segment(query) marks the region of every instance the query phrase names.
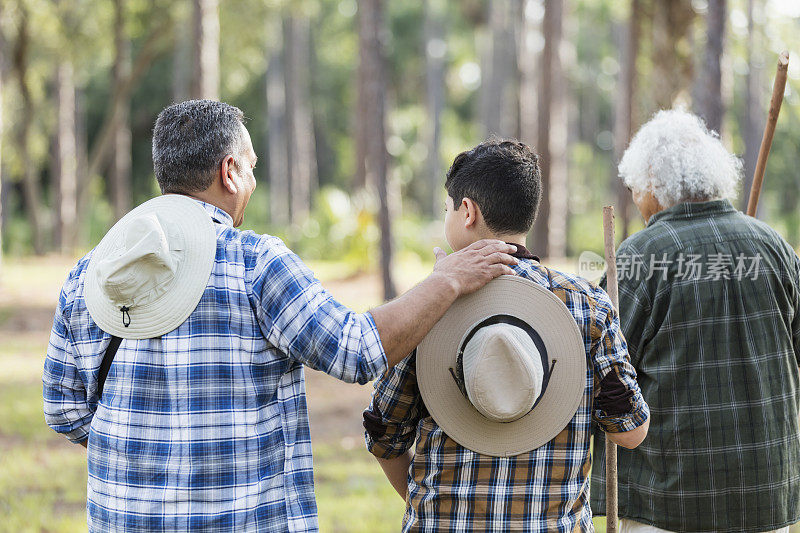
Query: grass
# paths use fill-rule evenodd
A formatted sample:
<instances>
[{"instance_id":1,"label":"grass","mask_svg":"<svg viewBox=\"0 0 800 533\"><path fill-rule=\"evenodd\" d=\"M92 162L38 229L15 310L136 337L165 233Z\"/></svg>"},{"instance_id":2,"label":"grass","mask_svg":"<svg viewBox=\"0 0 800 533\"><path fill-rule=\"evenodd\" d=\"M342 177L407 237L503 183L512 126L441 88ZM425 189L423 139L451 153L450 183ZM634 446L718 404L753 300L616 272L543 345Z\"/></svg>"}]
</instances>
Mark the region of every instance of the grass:
<instances>
[{"instance_id":1,"label":"grass","mask_svg":"<svg viewBox=\"0 0 800 533\"><path fill-rule=\"evenodd\" d=\"M43 362L46 346L41 339L21 335L16 337L4 338L0 348L0 368L4 369L0 382L6 383L28 382L41 379ZM4 320L0 315L0 325Z\"/></svg>"},{"instance_id":2,"label":"grass","mask_svg":"<svg viewBox=\"0 0 800 533\"><path fill-rule=\"evenodd\" d=\"M316 493L319 512L320 530L326 532L367 533L398 532L404 511L404 503L385 478L376 461L363 448L348 449L337 444L314 443L314 452Z\"/></svg>"},{"instance_id":3,"label":"grass","mask_svg":"<svg viewBox=\"0 0 800 533\"><path fill-rule=\"evenodd\" d=\"M87 470L84 448L72 446L52 432L43 422L41 386L38 382L10 381L6 375L0 378L0 419L3 423L0 439L0 516L4 517L0 523L0 532L54 531L74 532L86 529L85 506Z\"/></svg>"},{"instance_id":4,"label":"grass","mask_svg":"<svg viewBox=\"0 0 800 533\"><path fill-rule=\"evenodd\" d=\"M23 440L3 451L0 461L0 514L4 517L0 525L0 531L14 532L33 531L58 531L70 532L86 530L85 504L86 492L86 461L83 449L75 450L60 446L49 446Z\"/></svg>"}]
</instances>

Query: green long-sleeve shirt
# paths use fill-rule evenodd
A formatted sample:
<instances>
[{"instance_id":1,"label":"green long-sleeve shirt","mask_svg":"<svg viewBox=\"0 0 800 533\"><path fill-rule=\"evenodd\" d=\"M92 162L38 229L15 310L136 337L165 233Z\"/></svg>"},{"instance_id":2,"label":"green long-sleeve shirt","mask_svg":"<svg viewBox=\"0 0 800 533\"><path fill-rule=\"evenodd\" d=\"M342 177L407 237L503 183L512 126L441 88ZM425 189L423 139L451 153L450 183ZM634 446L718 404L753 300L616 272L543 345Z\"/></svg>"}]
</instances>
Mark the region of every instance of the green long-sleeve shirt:
<instances>
[{"instance_id":1,"label":"green long-sleeve shirt","mask_svg":"<svg viewBox=\"0 0 800 533\"><path fill-rule=\"evenodd\" d=\"M765 531L800 521L800 431L798 424L800 401L800 261L792 248L770 227L741 213L725 200L679 204L652 216L646 228L622 242L617 255L621 323L642 392L652 414L648 438L635 450L619 449L619 515L672 531ZM596 515L605 513L604 445L601 432L596 432L590 503Z\"/></svg>"}]
</instances>

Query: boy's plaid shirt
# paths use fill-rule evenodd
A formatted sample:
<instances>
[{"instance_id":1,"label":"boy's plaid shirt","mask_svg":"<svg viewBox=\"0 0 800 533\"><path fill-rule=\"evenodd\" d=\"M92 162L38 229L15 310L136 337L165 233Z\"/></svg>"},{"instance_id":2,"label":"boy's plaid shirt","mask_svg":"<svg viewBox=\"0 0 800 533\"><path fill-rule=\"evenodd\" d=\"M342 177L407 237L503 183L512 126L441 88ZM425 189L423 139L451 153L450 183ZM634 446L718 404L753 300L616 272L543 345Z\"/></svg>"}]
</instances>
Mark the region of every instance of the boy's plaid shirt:
<instances>
[{"instance_id":1,"label":"boy's plaid shirt","mask_svg":"<svg viewBox=\"0 0 800 533\"><path fill-rule=\"evenodd\" d=\"M704 202L679 204L651 216L646 228L623 241L617 254L621 319L641 388L652 414L648 437L636 450L618 450L619 515L672 531L718 531L757 532L778 529L800 520L800 372L800 260L792 248L771 227L736 210L727 199ZM592 473L592 508L602 513L605 508L603 437L595 439L595 463Z\"/></svg>"},{"instance_id":2,"label":"boy's plaid shirt","mask_svg":"<svg viewBox=\"0 0 800 533\"><path fill-rule=\"evenodd\" d=\"M450 439L428 414L419 393L415 371L415 354L411 355L376 382L371 404L364 414L367 448L379 458L397 458L416 444L414 460L408 475L409 491L402 531L449 532L476 531L516 531L529 532L593 530L589 505L590 432L593 419L610 432L630 431L645 422L650 412L642 398L620 329L618 318L605 291L582 279L551 270L549 281L548 271L537 262L521 259L515 269L517 274L551 289L565 304L574 317L583 336L587 362L585 394L575 416L558 436L541 448L513 457L493 457L474 453ZM598 404L608 405L612 413L599 409ZM599 393L603 401L595 400Z\"/></svg>"},{"instance_id":3,"label":"boy's plaid shirt","mask_svg":"<svg viewBox=\"0 0 800 533\"><path fill-rule=\"evenodd\" d=\"M181 326L158 338L123 341L111 367L100 402L97 397L97 375L110 337L90 319L83 296L83 284L90 253L73 269L62 290L44 367L44 407L47 424L76 443L88 439L88 519L91 532L162 531L216 531L309 532L318 530L312 468L312 456L303 371L304 364L345 381L364 383L386 371L386 360L374 322L369 314L356 314L334 301L304 264L275 237L235 230L227 213L201 202L216 223L217 247L215 263L207 287L196 309Z\"/></svg>"}]
</instances>

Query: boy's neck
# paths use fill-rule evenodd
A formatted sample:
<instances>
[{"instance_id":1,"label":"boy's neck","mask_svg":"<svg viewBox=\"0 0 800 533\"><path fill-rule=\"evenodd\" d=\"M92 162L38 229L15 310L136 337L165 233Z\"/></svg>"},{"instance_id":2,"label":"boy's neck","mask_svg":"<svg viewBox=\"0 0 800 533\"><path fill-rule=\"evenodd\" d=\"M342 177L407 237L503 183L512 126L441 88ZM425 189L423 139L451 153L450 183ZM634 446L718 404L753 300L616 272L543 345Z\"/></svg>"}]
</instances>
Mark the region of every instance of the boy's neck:
<instances>
[{"instance_id":1,"label":"boy's neck","mask_svg":"<svg viewBox=\"0 0 800 533\"><path fill-rule=\"evenodd\" d=\"M478 241L482 239L494 239L501 240L507 243L513 244L517 244L522 246L526 245L527 234L518 234L514 235L502 234L497 234L490 232L486 232L486 234L482 235L478 238L468 244L468 245Z\"/></svg>"},{"instance_id":2,"label":"boy's neck","mask_svg":"<svg viewBox=\"0 0 800 533\"><path fill-rule=\"evenodd\" d=\"M496 239L501 240L507 243L514 244L518 244L524 246L526 245L527 234L507 235L495 234L491 234L486 238L492 239Z\"/></svg>"},{"instance_id":3,"label":"boy's neck","mask_svg":"<svg viewBox=\"0 0 800 533\"><path fill-rule=\"evenodd\" d=\"M498 236L494 238L496 238L512 244L518 244L524 246L526 246L527 234L518 234L520 235L504 236Z\"/></svg>"}]
</instances>

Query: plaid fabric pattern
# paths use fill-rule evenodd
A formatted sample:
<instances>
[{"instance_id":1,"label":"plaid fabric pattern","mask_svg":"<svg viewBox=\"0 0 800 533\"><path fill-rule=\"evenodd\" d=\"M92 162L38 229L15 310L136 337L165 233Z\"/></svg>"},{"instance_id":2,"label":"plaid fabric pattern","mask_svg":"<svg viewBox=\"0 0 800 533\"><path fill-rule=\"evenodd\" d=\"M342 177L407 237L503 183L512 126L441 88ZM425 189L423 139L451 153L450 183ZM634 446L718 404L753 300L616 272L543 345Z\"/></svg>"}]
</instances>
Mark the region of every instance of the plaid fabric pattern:
<instances>
[{"instance_id":1,"label":"plaid fabric pattern","mask_svg":"<svg viewBox=\"0 0 800 533\"><path fill-rule=\"evenodd\" d=\"M96 395L98 371L110 338L91 320L84 302L83 282L91 252L72 270L61 292L44 368L44 408L47 424L76 443L88 439L88 524L92 532L155 531L247 531L302 532L318 530L312 470L312 458L303 369L304 364L346 381L364 383L386 371L387 363L374 322L369 314L356 314L334 301L309 270L278 238L234 230L230 216L215 207L202 204L216 222L217 250L213 272L197 308L180 327L160 337L143 340L123 340L107 378L101 401Z\"/></svg>"},{"instance_id":2,"label":"plaid fabric pattern","mask_svg":"<svg viewBox=\"0 0 800 533\"><path fill-rule=\"evenodd\" d=\"M522 259L514 268L518 274L551 289L565 304L574 317L583 336L587 360L585 394L574 417L563 431L549 443L528 453L506 458L481 455L463 447L448 437L429 415L419 393L415 371L415 354L411 355L376 382L371 404L365 413L366 443L370 452L381 458L399 457L416 444L414 459L408 475L409 493L403 524L403 532L521 531L530 532L592 530L588 478L590 463L590 430L593 419L608 431L621 432L635 429L648 418L648 410L637 385L635 372L628 360L626 344L620 331L619 320L605 292L584 280L551 270L552 286L545 268L538 263ZM626 412L610 414L598 409L593 399L601 392L600 383L612 373L629 393Z\"/></svg>"},{"instance_id":3,"label":"plaid fabric pattern","mask_svg":"<svg viewBox=\"0 0 800 533\"><path fill-rule=\"evenodd\" d=\"M618 269L629 268L632 258L643 257L646 270L630 278L620 275L619 288L622 325L639 381L652 415L648 438L634 450L618 449L619 516L673 531L761 531L777 529L800 520L800 451L798 365L800 354L800 260L788 244L768 226L735 210L728 200L678 204L653 216L645 229L623 242L618 252ZM598 432L594 451L596 460L592 474L592 506L596 514L605 512L603 437ZM690 255L704 268L693 276L681 271ZM741 257L749 258L745 275L736 270Z\"/></svg>"}]
</instances>

